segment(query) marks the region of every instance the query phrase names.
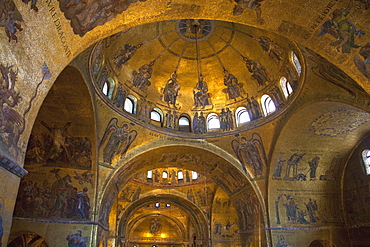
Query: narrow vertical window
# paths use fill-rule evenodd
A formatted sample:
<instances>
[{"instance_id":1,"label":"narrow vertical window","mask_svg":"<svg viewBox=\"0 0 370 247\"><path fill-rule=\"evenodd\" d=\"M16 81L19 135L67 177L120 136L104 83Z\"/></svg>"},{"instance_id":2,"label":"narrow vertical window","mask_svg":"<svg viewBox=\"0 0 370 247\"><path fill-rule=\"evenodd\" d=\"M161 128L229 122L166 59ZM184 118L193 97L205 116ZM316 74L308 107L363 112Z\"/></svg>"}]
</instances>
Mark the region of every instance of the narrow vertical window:
<instances>
[{"instance_id":1,"label":"narrow vertical window","mask_svg":"<svg viewBox=\"0 0 370 247\"><path fill-rule=\"evenodd\" d=\"M261 98L261 102L263 107L262 106L265 116L266 116L275 111L276 109L275 103L274 102L271 97L267 95L263 95Z\"/></svg>"},{"instance_id":2,"label":"narrow vertical window","mask_svg":"<svg viewBox=\"0 0 370 247\"><path fill-rule=\"evenodd\" d=\"M194 180L198 179L198 173L196 171L192 171L192 180Z\"/></svg>"},{"instance_id":3,"label":"narrow vertical window","mask_svg":"<svg viewBox=\"0 0 370 247\"><path fill-rule=\"evenodd\" d=\"M183 171L181 170L179 171L178 172L178 178L179 180L184 178L183 173Z\"/></svg>"},{"instance_id":4,"label":"narrow vertical window","mask_svg":"<svg viewBox=\"0 0 370 247\"><path fill-rule=\"evenodd\" d=\"M179 130L185 132L189 132L191 131L190 126L190 121L188 116L181 116L179 119Z\"/></svg>"},{"instance_id":5,"label":"narrow vertical window","mask_svg":"<svg viewBox=\"0 0 370 247\"><path fill-rule=\"evenodd\" d=\"M147 173L147 177L148 179L152 179L153 177L153 171L151 170L150 169Z\"/></svg>"},{"instance_id":6,"label":"narrow vertical window","mask_svg":"<svg viewBox=\"0 0 370 247\"><path fill-rule=\"evenodd\" d=\"M151 113L150 117L152 118L150 119L158 122L162 122L162 118L160 113L156 110L152 110Z\"/></svg>"},{"instance_id":7,"label":"narrow vertical window","mask_svg":"<svg viewBox=\"0 0 370 247\"><path fill-rule=\"evenodd\" d=\"M124 105L124 110L130 113L133 113L133 105L134 105L131 99L130 98L126 98Z\"/></svg>"},{"instance_id":8,"label":"narrow vertical window","mask_svg":"<svg viewBox=\"0 0 370 247\"><path fill-rule=\"evenodd\" d=\"M235 114L237 126L239 126L244 123L246 123L250 121L250 117L249 113L245 107L239 107L235 112Z\"/></svg>"},{"instance_id":9,"label":"narrow vertical window","mask_svg":"<svg viewBox=\"0 0 370 247\"><path fill-rule=\"evenodd\" d=\"M284 94L285 98L287 98L293 93L293 89L291 85L287 80L286 77L282 77L280 80L280 85Z\"/></svg>"},{"instance_id":10,"label":"narrow vertical window","mask_svg":"<svg viewBox=\"0 0 370 247\"><path fill-rule=\"evenodd\" d=\"M370 175L370 150L368 149L364 149L362 153L362 157L364 164L366 175Z\"/></svg>"},{"instance_id":11,"label":"narrow vertical window","mask_svg":"<svg viewBox=\"0 0 370 247\"><path fill-rule=\"evenodd\" d=\"M291 54L291 60L294 66L297 71L298 74L301 75L301 68L302 70L300 62L296 54L292 51Z\"/></svg>"},{"instance_id":12,"label":"narrow vertical window","mask_svg":"<svg viewBox=\"0 0 370 247\"><path fill-rule=\"evenodd\" d=\"M208 128L209 130L214 129L219 129L220 127L220 121L218 115L215 113L210 113L207 117L207 122Z\"/></svg>"},{"instance_id":13,"label":"narrow vertical window","mask_svg":"<svg viewBox=\"0 0 370 247\"><path fill-rule=\"evenodd\" d=\"M162 178L167 179L168 177L168 172L167 171L163 171L162 174Z\"/></svg>"}]
</instances>

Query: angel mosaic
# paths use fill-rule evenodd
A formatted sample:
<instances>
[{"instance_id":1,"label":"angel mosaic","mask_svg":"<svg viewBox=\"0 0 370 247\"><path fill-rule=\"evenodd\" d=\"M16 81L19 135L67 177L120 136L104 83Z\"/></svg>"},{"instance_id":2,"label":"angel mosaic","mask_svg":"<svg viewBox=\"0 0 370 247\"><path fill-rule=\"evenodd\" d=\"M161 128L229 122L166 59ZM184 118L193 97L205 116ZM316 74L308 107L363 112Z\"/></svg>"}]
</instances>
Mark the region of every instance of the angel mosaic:
<instances>
[{"instance_id":1,"label":"angel mosaic","mask_svg":"<svg viewBox=\"0 0 370 247\"><path fill-rule=\"evenodd\" d=\"M247 57L243 57L243 59L249 72L252 73L251 78L251 79L256 81L257 83L257 87L263 87L267 85L269 83L273 81L273 76L269 75L267 72L265 67L261 65L261 63L255 60L248 59Z\"/></svg>"},{"instance_id":2,"label":"angel mosaic","mask_svg":"<svg viewBox=\"0 0 370 247\"><path fill-rule=\"evenodd\" d=\"M359 46L355 44L355 36L360 38L366 33L362 30L357 30L355 26L352 22L347 19L347 15L348 15L353 5L353 0L350 1L346 9L335 9L332 14L332 19L328 20L323 24L319 33L316 37L321 37L327 33L337 39L337 40L329 44L332 46L335 46L338 52L342 51L342 53L350 53L354 48L358 48Z\"/></svg>"},{"instance_id":3,"label":"angel mosaic","mask_svg":"<svg viewBox=\"0 0 370 247\"><path fill-rule=\"evenodd\" d=\"M113 62L119 70L122 66L124 64L132 58L132 57L136 52L142 45L141 44L134 46L129 44L125 44L124 47L124 49L119 49L116 53L113 58Z\"/></svg>"},{"instance_id":4,"label":"angel mosaic","mask_svg":"<svg viewBox=\"0 0 370 247\"><path fill-rule=\"evenodd\" d=\"M357 54L354 58L354 62L358 70L370 81L370 42L368 43L360 49L359 53L363 58L363 59L358 55Z\"/></svg>"},{"instance_id":5,"label":"angel mosaic","mask_svg":"<svg viewBox=\"0 0 370 247\"><path fill-rule=\"evenodd\" d=\"M264 0L233 0L237 3L234 7L233 11L233 15L239 15L243 13L244 9L248 8L255 11L257 16L257 22L262 25L266 22L261 17L262 15L261 4L259 3L263 1Z\"/></svg>"},{"instance_id":6,"label":"angel mosaic","mask_svg":"<svg viewBox=\"0 0 370 247\"><path fill-rule=\"evenodd\" d=\"M242 137L240 143L238 140L234 140L230 143L235 153L241 164L244 171L247 172L246 166L252 167L255 177L261 177L263 174L263 168L268 165L267 160L261 136L257 133L253 133L252 137L248 141L246 137Z\"/></svg>"},{"instance_id":7,"label":"angel mosaic","mask_svg":"<svg viewBox=\"0 0 370 247\"><path fill-rule=\"evenodd\" d=\"M120 156L124 155L127 151L129 147L135 139L137 135L137 131L133 130L127 133L128 124L124 123L122 126L118 126L118 121L116 118L112 118L108 124L106 128L105 132L99 146L99 150L104 145L103 152L103 160L105 164L111 165L113 159L116 155L120 155Z\"/></svg>"},{"instance_id":8,"label":"angel mosaic","mask_svg":"<svg viewBox=\"0 0 370 247\"><path fill-rule=\"evenodd\" d=\"M280 45L276 42L267 37L263 36L258 37L254 37L252 36L254 40L256 40L259 44L263 50L263 51L268 53L269 57L275 61L276 63L280 63L283 59L283 56L285 49Z\"/></svg>"}]
</instances>

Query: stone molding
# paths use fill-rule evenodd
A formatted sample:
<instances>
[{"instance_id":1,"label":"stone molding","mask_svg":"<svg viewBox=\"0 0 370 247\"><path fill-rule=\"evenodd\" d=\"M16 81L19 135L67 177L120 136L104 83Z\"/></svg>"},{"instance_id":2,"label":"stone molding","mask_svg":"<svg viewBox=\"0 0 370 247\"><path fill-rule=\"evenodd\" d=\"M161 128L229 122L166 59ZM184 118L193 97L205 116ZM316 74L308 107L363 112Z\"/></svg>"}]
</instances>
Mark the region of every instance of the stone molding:
<instances>
[{"instance_id":1,"label":"stone molding","mask_svg":"<svg viewBox=\"0 0 370 247\"><path fill-rule=\"evenodd\" d=\"M15 162L7 158L2 155L0 155L0 166L2 167L6 170L14 174L20 178L21 178L25 175L28 174L28 171L24 169L19 165Z\"/></svg>"}]
</instances>

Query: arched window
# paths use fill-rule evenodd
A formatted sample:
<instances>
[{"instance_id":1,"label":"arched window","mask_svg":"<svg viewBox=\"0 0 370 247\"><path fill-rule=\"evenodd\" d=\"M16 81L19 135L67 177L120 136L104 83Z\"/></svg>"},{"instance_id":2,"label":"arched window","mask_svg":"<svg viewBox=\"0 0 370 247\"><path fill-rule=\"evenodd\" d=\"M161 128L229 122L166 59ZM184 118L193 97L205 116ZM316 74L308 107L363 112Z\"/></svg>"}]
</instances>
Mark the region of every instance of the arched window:
<instances>
[{"instance_id":1,"label":"arched window","mask_svg":"<svg viewBox=\"0 0 370 247\"><path fill-rule=\"evenodd\" d=\"M181 171L180 169L178 172L178 178L179 180L184 178L183 173L182 169Z\"/></svg>"},{"instance_id":2,"label":"arched window","mask_svg":"<svg viewBox=\"0 0 370 247\"><path fill-rule=\"evenodd\" d=\"M215 113L210 113L209 115L208 113L207 120L207 125L209 130L214 129L219 129L220 127L220 121L218 115Z\"/></svg>"},{"instance_id":3,"label":"arched window","mask_svg":"<svg viewBox=\"0 0 370 247\"><path fill-rule=\"evenodd\" d=\"M242 124L250 121L250 117L249 113L245 107L238 107L236 111L235 112L236 119L236 123L238 127L242 125Z\"/></svg>"},{"instance_id":4,"label":"arched window","mask_svg":"<svg viewBox=\"0 0 370 247\"><path fill-rule=\"evenodd\" d=\"M168 172L167 171L163 171L162 174L162 178L167 179L168 177Z\"/></svg>"},{"instance_id":5,"label":"arched window","mask_svg":"<svg viewBox=\"0 0 370 247\"><path fill-rule=\"evenodd\" d=\"M370 150L368 149L364 149L362 153L362 157L364 164L366 175L370 175Z\"/></svg>"},{"instance_id":6,"label":"arched window","mask_svg":"<svg viewBox=\"0 0 370 247\"><path fill-rule=\"evenodd\" d=\"M298 74L301 75L301 70L302 68L299 60L296 54L292 51L291 52L291 60L295 68L296 69Z\"/></svg>"},{"instance_id":7,"label":"arched window","mask_svg":"<svg viewBox=\"0 0 370 247\"><path fill-rule=\"evenodd\" d=\"M112 78L108 78L106 82L104 84L102 90L103 94L107 96L110 99L112 99L113 92L115 87L115 83L113 79Z\"/></svg>"},{"instance_id":8,"label":"arched window","mask_svg":"<svg viewBox=\"0 0 370 247\"><path fill-rule=\"evenodd\" d=\"M198 173L196 171L192 171L192 180L194 180L198 179Z\"/></svg>"},{"instance_id":9,"label":"arched window","mask_svg":"<svg viewBox=\"0 0 370 247\"><path fill-rule=\"evenodd\" d=\"M291 85L287 80L286 77L282 77L280 80L280 85L284 94L285 98L289 98L287 97L289 96L293 93L293 89Z\"/></svg>"},{"instance_id":10,"label":"arched window","mask_svg":"<svg viewBox=\"0 0 370 247\"><path fill-rule=\"evenodd\" d=\"M163 112L158 108L156 107L155 106L151 112L150 116L151 120L152 120L162 123L163 117Z\"/></svg>"},{"instance_id":11,"label":"arched window","mask_svg":"<svg viewBox=\"0 0 370 247\"><path fill-rule=\"evenodd\" d=\"M261 98L261 102L262 106L265 116L266 116L275 111L276 109L275 103L274 102L271 97L267 95L263 95Z\"/></svg>"},{"instance_id":12,"label":"arched window","mask_svg":"<svg viewBox=\"0 0 370 247\"><path fill-rule=\"evenodd\" d=\"M147 177L148 179L152 179L153 177L153 171L151 170L150 169L147 173Z\"/></svg>"},{"instance_id":13,"label":"arched window","mask_svg":"<svg viewBox=\"0 0 370 247\"><path fill-rule=\"evenodd\" d=\"M188 115L184 114L180 116L179 121L179 130L185 132L189 132L191 131L190 124L190 119Z\"/></svg>"},{"instance_id":14,"label":"arched window","mask_svg":"<svg viewBox=\"0 0 370 247\"><path fill-rule=\"evenodd\" d=\"M125 100L124 106L124 110L127 112L131 113L132 114L136 114L136 110L137 100L134 96L130 95L128 95Z\"/></svg>"}]
</instances>

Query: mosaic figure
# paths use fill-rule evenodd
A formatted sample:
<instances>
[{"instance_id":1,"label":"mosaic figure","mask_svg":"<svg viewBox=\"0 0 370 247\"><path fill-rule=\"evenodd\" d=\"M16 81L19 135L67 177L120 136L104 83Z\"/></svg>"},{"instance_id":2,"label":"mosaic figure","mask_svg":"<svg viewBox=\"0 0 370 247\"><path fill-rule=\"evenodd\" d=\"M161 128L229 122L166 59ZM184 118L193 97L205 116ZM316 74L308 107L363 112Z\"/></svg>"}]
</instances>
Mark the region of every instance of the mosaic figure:
<instances>
[{"instance_id":1,"label":"mosaic figure","mask_svg":"<svg viewBox=\"0 0 370 247\"><path fill-rule=\"evenodd\" d=\"M113 58L113 61L117 68L120 69L121 69L122 65L129 61L136 52L142 45L141 44L134 46L129 44L125 44L124 48L117 51Z\"/></svg>"},{"instance_id":2,"label":"mosaic figure","mask_svg":"<svg viewBox=\"0 0 370 247\"><path fill-rule=\"evenodd\" d=\"M14 40L17 44L18 41L18 37L16 35L17 32L23 30L20 23L18 23L18 20L16 20L14 11L9 11L8 14L8 19L6 25L5 31L8 38L8 41Z\"/></svg>"},{"instance_id":3,"label":"mosaic figure","mask_svg":"<svg viewBox=\"0 0 370 247\"><path fill-rule=\"evenodd\" d=\"M267 160L262 140L259 134L253 133L252 137L248 140L244 137L241 138L241 142L237 141L238 140L233 140L231 144L234 151L241 164L244 171L247 172L246 166L248 166L252 168L254 172L254 177L258 177L262 176L263 172L263 167L267 165Z\"/></svg>"},{"instance_id":4,"label":"mosaic figure","mask_svg":"<svg viewBox=\"0 0 370 247\"><path fill-rule=\"evenodd\" d=\"M60 156L63 151L67 156L68 157L72 156L71 155L67 147L66 138L68 135L68 128L70 127L71 123L72 122L68 122L62 127L61 128L54 125L54 127L50 127L48 124L41 120L41 124L50 132L53 142L52 148L50 148L49 152L46 154L45 159L48 160L48 159L55 160Z\"/></svg>"},{"instance_id":5,"label":"mosaic figure","mask_svg":"<svg viewBox=\"0 0 370 247\"><path fill-rule=\"evenodd\" d=\"M147 88L147 87L151 85L151 83L149 80L151 77L153 71L152 67L154 64L152 61L150 64L146 64L139 68L139 72L134 71L133 74L133 78L132 82L134 86L143 91L146 92Z\"/></svg>"},{"instance_id":6,"label":"mosaic figure","mask_svg":"<svg viewBox=\"0 0 370 247\"><path fill-rule=\"evenodd\" d=\"M329 44L332 46L335 46L338 52L346 53L350 53L354 48L358 48L359 46L355 44L355 34L360 38L366 33L361 30L357 30L354 24L347 19L347 15L348 15L353 5L353 0L350 0L348 5L346 9L335 9L332 14L332 19L328 20L323 24L319 33L316 37L320 37L328 33L332 36L338 40L335 41Z\"/></svg>"},{"instance_id":7,"label":"mosaic figure","mask_svg":"<svg viewBox=\"0 0 370 247\"><path fill-rule=\"evenodd\" d=\"M155 219L151 221L150 228L150 233L155 234L157 234L161 232L161 224L160 220L156 219Z\"/></svg>"},{"instance_id":8,"label":"mosaic figure","mask_svg":"<svg viewBox=\"0 0 370 247\"><path fill-rule=\"evenodd\" d=\"M237 4L236 6L235 4L233 11L233 15L239 15L243 13L244 9L248 8L255 11L257 16L257 22L262 25L266 22L261 18L262 13L260 1L261 2L264 0L234 0Z\"/></svg>"},{"instance_id":9,"label":"mosaic figure","mask_svg":"<svg viewBox=\"0 0 370 247\"><path fill-rule=\"evenodd\" d=\"M195 88L194 89L194 103L195 107L199 107L203 108L208 105L211 105L210 96L210 95L208 92L208 87L207 83L203 80L203 76L201 74L199 77L198 83L197 83Z\"/></svg>"},{"instance_id":10,"label":"mosaic figure","mask_svg":"<svg viewBox=\"0 0 370 247\"><path fill-rule=\"evenodd\" d=\"M307 163L309 163L310 171L309 169L310 173L310 181L316 180L316 170L318 166L320 158L320 157L315 156L312 160Z\"/></svg>"},{"instance_id":11,"label":"mosaic figure","mask_svg":"<svg viewBox=\"0 0 370 247\"><path fill-rule=\"evenodd\" d=\"M318 221L318 219L316 215L316 211L318 210L318 206L316 202L317 201L312 201L312 199L310 198L308 203L306 204L305 205L308 213L309 219L310 217L310 222L313 223Z\"/></svg>"},{"instance_id":12,"label":"mosaic figure","mask_svg":"<svg viewBox=\"0 0 370 247\"><path fill-rule=\"evenodd\" d=\"M200 134L204 134L207 133L207 129L206 120L204 116L203 112L201 112L198 118L198 124L197 122L198 129Z\"/></svg>"},{"instance_id":13,"label":"mosaic figure","mask_svg":"<svg viewBox=\"0 0 370 247\"><path fill-rule=\"evenodd\" d=\"M248 112L250 116L250 119L251 121L262 117L262 115L259 103L258 102L254 97L251 97L251 99L247 98L247 106Z\"/></svg>"},{"instance_id":14,"label":"mosaic figure","mask_svg":"<svg viewBox=\"0 0 370 247\"><path fill-rule=\"evenodd\" d=\"M254 37L255 40L258 41L259 44L263 50L263 51L268 53L269 57L275 61L276 63L280 63L283 60L284 48L274 41L269 38L264 36L261 36L257 38Z\"/></svg>"},{"instance_id":15,"label":"mosaic figure","mask_svg":"<svg viewBox=\"0 0 370 247\"><path fill-rule=\"evenodd\" d=\"M272 179L281 179L282 169L284 164L286 160L283 160L282 156L280 155L278 158L277 163L276 161L274 172L272 176Z\"/></svg>"},{"instance_id":16,"label":"mosaic figure","mask_svg":"<svg viewBox=\"0 0 370 247\"><path fill-rule=\"evenodd\" d=\"M28 4L30 1L31 3L30 9L35 10L33 11L38 12L38 7L35 5L37 4L37 0L22 0L22 2L25 2L23 3Z\"/></svg>"},{"instance_id":17,"label":"mosaic figure","mask_svg":"<svg viewBox=\"0 0 370 247\"><path fill-rule=\"evenodd\" d=\"M0 78L0 132L1 135L7 135L7 143L5 143L7 149L14 152L14 156L17 157L19 152L18 147L18 143L20 136L25 130L25 116L30 110L32 105L32 101L36 98L38 90L44 79L49 79L50 72L45 62L42 67L42 70L44 73L42 80L38 83L31 98L27 99L28 105L27 109L23 113L23 115L19 114L16 110L12 109L19 104L21 97L17 91L16 93L15 86L17 79L18 71L14 70L14 65L6 66L0 63L0 72L2 76Z\"/></svg>"},{"instance_id":18,"label":"mosaic figure","mask_svg":"<svg viewBox=\"0 0 370 247\"><path fill-rule=\"evenodd\" d=\"M286 209L286 214L288 221L295 223L297 219L297 211L298 207L293 198L290 198L287 203L284 203L283 205Z\"/></svg>"},{"instance_id":19,"label":"mosaic figure","mask_svg":"<svg viewBox=\"0 0 370 247\"><path fill-rule=\"evenodd\" d=\"M360 49L359 53L363 58L363 59L358 55L357 54L354 58L354 62L358 70L370 81L370 42L368 43Z\"/></svg>"},{"instance_id":20,"label":"mosaic figure","mask_svg":"<svg viewBox=\"0 0 370 247\"><path fill-rule=\"evenodd\" d=\"M86 247L86 243L88 242L84 242L87 240L87 237L82 237L82 231L80 230L76 230L78 231L74 234L68 234L68 237L67 235L66 239L68 242L68 247Z\"/></svg>"},{"instance_id":21,"label":"mosaic figure","mask_svg":"<svg viewBox=\"0 0 370 247\"><path fill-rule=\"evenodd\" d=\"M70 20L74 33L83 36L89 31L93 29L97 26L102 25L116 17L119 14L127 10L131 4L137 2L138 0L114 0L110 1L98 0L91 1L69 0L59 0L60 4L59 5L61 10L66 18L66 19ZM139 0L141 2L143 2L147 0Z\"/></svg>"},{"instance_id":22,"label":"mosaic figure","mask_svg":"<svg viewBox=\"0 0 370 247\"><path fill-rule=\"evenodd\" d=\"M281 236L280 234L279 238L278 243L277 241L276 247L291 247L287 242L282 234Z\"/></svg>"},{"instance_id":23,"label":"mosaic figure","mask_svg":"<svg viewBox=\"0 0 370 247\"><path fill-rule=\"evenodd\" d=\"M77 211L77 215L82 219L89 219L90 209L90 200L87 192L88 190L87 186L86 188L85 186L82 191L77 193L76 197L78 200Z\"/></svg>"},{"instance_id":24,"label":"mosaic figure","mask_svg":"<svg viewBox=\"0 0 370 247\"><path fill-rule=\"evenodd\" d=\"M234 128L234 119L232 111L228 108L226 108L226 130L233 130Z\"/></svg>"},{"instance_id":25,"label":"mosaic figure","mask_svg":"<svg viewBox=\"0 0 370 247\"><path fill-rule=\"evenodd\" d=\"M149 102L145 101L143 101L140 106L139 119L145 122L150 123L150 112L152 108Z\"/></svg>"},{"instance_id":26,"label":"mosaic figure","mask_svg":"<svg viewBox=\"0 0 370 247\"><path fill-rule=\"evenodd\" d=\"M163 99L168 105L172 105L171 104L175 107L179 89L180 89L180 86L177 80L177 75L175 71L167 82L163 92L164 96L163 95Z\"/></svg>"},{"instance_id":27,"label":"mosaic figure","mask_svg":"<svg viewBox=\"0 0 370 247\"><path fill-rule=\"evenodd\" d=\"M177 130L178 128L178 115L176 111L171 111L169 110L166 114L166 118L165 127L170 129Z\"/></svg>"},{"instance_id":28,"label":"mosaic figure","mask_svg":"<svg viewBox=\"0 0 370 247\"><path fill-rule=\"evenodd\" d=\"M236 100L236 98L241 97L242 93L242 87L241 89L242 84L240 83L238 83L238 79L232 74L229 73L225 68L224 73L224 85L228 87L227 88L226 90L224 89L223 91L227 93L229 99L233 99Z\"/></svg>"},{"instance_id":29,"label":"mosaic figure","mask_svg":"<svg viewBox=\"0 0 370 247\"><path fill-rule=\"evenodd\" d=\"M220 129L223 131L227 130L227 111L226 113L224 108L223 107L219 115L220 125Z\"/></svg>"},{"instance_id":30,"label":"mosaic figure","mask_svg":"<svg viewBox=\"0 0 370 247\"><path fill-rule=\"evenodd\" d=\"M272 76L271 76L266 72L266 68L263 66L257 61L251 60L246 57L243 57L244 62L245 61L247 69L251 74L252 72L251 79L256 81L257 83L257 87L264 87L265 85L273 80Z\"/></svg>"},{"instance_id":31,"label":"mosaic figure","mask_svg":"<svg viewBox=\"0 0 370 247\"><path fill-rule=\"evenodd\" d=\"M198 112L196 112L193 118L193 132L195 133L199 133L198 120Z\"/></svg>"},{"instance_id":32,"label":"mosaic figure","mask_svg":"<svg viewBox=\"0 0 370 247\"><path fill-rule=\"evenodd\" d=\"M127 151L129 147L135 139L138 133L134 130L130 131L132 132L127 132L128 126L127 124L122 124L121 128L117 125L118 121L116 118L112 118L108 124L106 128L105 132L99 146L99 150L105 144L103 151L103 159L105 164L111 165L113 159L116 155L120 155L120 156L124 155Z\"/></svg>"},{"instance_id":33,"label":"mosaic figure","mask_svg":"<svg viewBox=\"0 0 370 247\"><path fill-rule=\"evenodd\" d=\"M119 108L123 110L124 109L124 105L126 96L126 92L123 88L122 85L119 85L117 89L116 95L115 96L113 100L113 103Z\"/></svg>"}]
</instances>

